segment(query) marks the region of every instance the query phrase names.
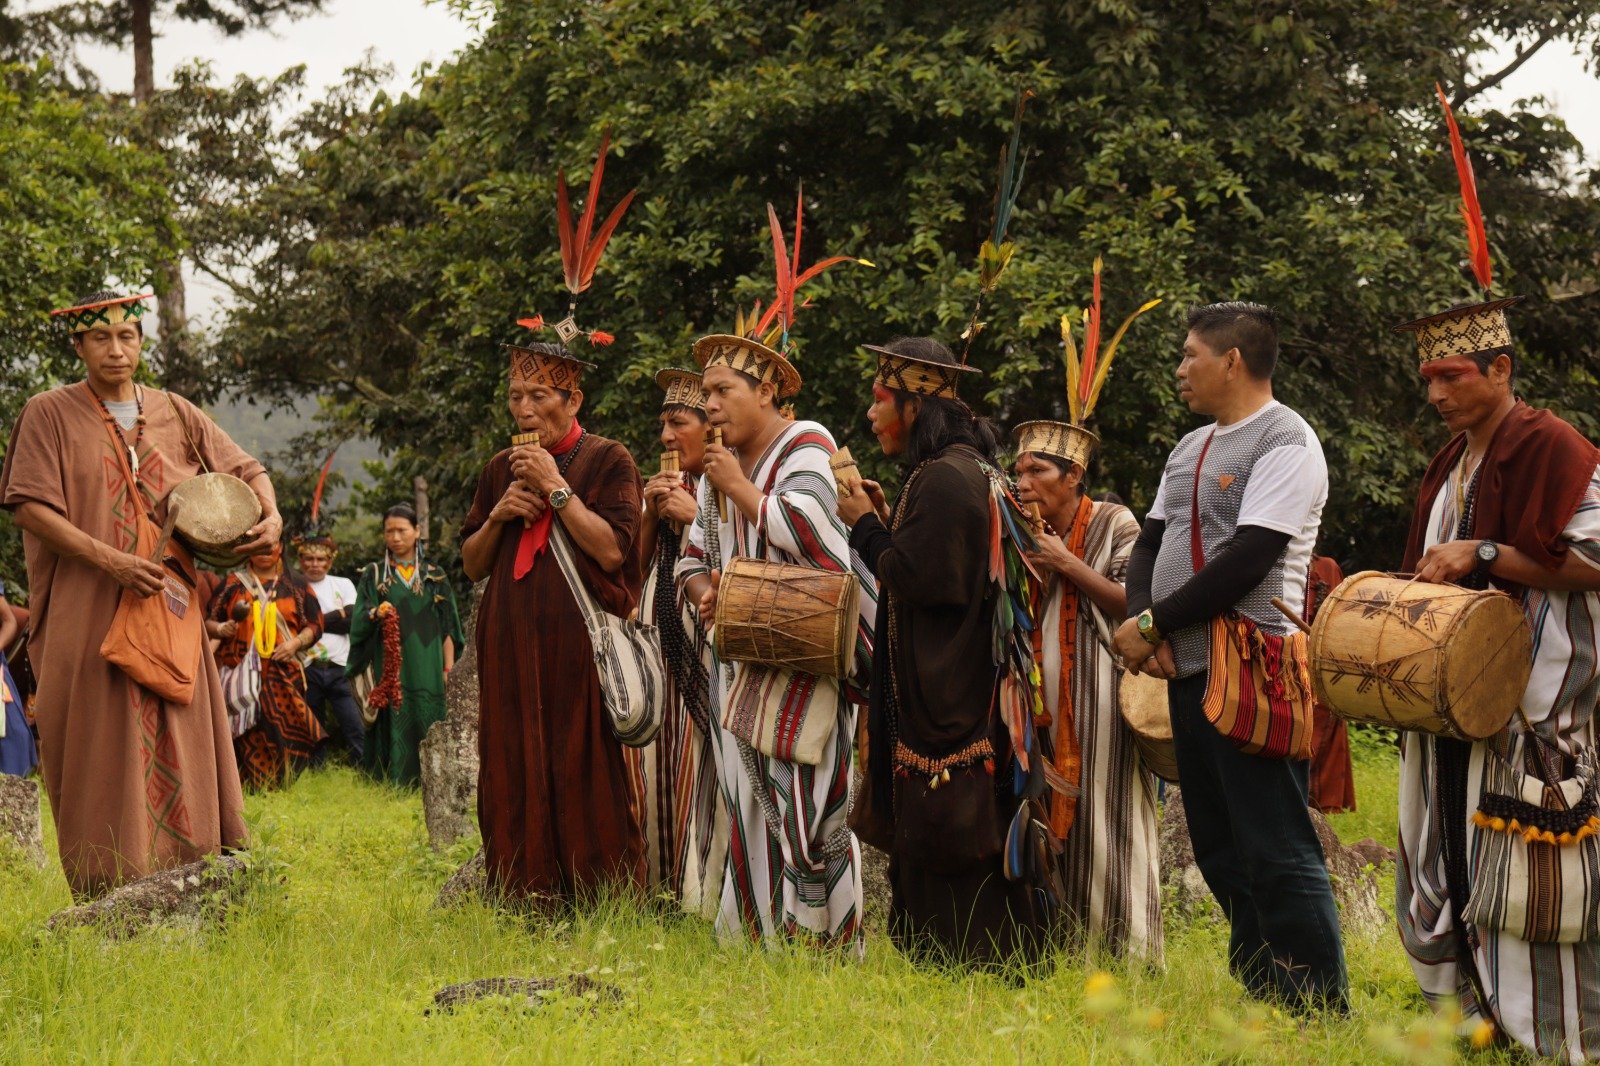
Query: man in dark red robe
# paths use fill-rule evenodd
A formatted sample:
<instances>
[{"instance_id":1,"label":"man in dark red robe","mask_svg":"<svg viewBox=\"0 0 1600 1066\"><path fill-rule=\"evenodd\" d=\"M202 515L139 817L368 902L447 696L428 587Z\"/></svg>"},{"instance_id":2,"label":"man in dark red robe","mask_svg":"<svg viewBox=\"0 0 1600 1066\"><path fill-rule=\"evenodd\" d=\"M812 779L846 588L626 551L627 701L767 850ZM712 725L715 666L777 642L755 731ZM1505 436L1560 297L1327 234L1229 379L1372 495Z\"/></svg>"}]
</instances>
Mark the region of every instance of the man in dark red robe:
<instances>
[{"instance_id":1,"label":"man in dark red robe","mask_svg":"<svg viewBox=\"0 0 1600 1066\"><path fill-rule=\"evenodd\" d=\"M581 364L557 345L508 346L512 356L509 402L520 431L515 442L486 465L461 533L463 567L474 581L487 577L476 633L480 692L480 770L478 803L490 888L501 896L570 901L607 884L642 886L645 872L642 832L631 802L622 746L609 731L586 625L549 544L558 523L572 543L579 572L591 593L608 612L627 617L641 592L641 570L634 544L642 519L642 482L633 460L622 444L585 432L579 424Z\"/></svg>"}]
</instances>

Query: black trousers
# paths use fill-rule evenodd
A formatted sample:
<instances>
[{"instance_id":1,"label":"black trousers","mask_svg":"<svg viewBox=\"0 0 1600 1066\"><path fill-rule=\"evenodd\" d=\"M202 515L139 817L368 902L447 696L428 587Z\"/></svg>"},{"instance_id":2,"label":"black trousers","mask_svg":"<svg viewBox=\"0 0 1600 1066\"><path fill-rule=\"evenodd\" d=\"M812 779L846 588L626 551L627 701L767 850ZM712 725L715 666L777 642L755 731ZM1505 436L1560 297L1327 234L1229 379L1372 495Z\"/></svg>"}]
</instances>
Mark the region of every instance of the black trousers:
<instances>
[{"instance_id":1,"label":"black trousers","mask_svg":"<svg viewBox=\"0 0 1600 1066\"><path fill-rule=\"evenodd\" d=\"M1229 968L1253 996L1301 1008L1327 1007L1341 1011L1347 1008L1348 980L1338 915L1320 844L1308 812L1308 762L1245 755L1210 724L1203 711L1206 674L1169 682L1169 699L1182 798L1197 867L1231 923Z\"/></svg>"},{"instance_id":2,"label":"black trousers","mask_svg":"<svg viewBox=\"0 0 1600 1066\"><path fill-rule=\"evenodd\" d=\"M330 737L341 736L354 764L360 765L363 759L365 730L361 714L343 667L334 663L314 661L306 665L306 702L322 723Z\"/></svg>"}]
</instances>

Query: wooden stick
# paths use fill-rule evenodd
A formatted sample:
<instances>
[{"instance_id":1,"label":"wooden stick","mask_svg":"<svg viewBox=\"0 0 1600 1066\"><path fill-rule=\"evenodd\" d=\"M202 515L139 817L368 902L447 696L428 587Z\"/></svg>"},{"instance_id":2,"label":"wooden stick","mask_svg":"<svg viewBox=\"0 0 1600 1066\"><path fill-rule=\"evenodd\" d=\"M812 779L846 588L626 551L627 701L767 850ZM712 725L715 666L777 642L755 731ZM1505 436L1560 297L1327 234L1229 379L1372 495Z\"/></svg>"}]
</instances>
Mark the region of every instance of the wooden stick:
<instances>
[{"instance_id":1,"label":"wooden stick","mask_svg":"<svg viewBox=\"0 0 1600 1066\"><path fill-rule=\"evenodd\" d=\"M152 562L162 563L165 550L174 530L179 510L179 502L174 500L168 503L168 513L161 530L151 558Z\"/></svg>"},{"instance_id":2,"label":"wooden stick","mask_svg":"<svg viewBox=\"0 0 1600 1066\"><path fill-rule=\"evenodd\" d=\"M1302 616L1291 608L1281 597L1273 597L1270 602L1287 618L1308 635L1312 630L1312 626L1306 622Z\"/></svg>"}]
</instances>

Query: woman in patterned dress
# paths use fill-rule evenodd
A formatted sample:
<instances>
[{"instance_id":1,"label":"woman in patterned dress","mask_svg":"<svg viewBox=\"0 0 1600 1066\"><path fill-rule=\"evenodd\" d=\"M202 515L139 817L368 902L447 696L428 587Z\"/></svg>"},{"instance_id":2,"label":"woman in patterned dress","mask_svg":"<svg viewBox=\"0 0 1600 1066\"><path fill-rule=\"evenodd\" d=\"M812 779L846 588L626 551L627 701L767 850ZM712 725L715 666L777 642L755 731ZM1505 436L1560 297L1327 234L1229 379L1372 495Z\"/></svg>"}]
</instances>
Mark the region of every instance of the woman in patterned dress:
<instances>
[{"instance_id":1,"label":"woman in patterned dress","mask_svg":"<svg viewBox=\"0 0 1600 1066\"><path fill-rule=\"evenodd\" d=\"M298 656L319 641L324 627L319 603L300 575L283 566L281 545L266 555L252 556L244 567L229 574L210 602L207 634L221 641L215 656L224 670L242 665L253 642L261 664L260 712L257 722L234 741L241 782L248 789L271 789L288 783L290 771L306 767L325 735L304 698L306 678Z\"/></svg>"}]
</instances>

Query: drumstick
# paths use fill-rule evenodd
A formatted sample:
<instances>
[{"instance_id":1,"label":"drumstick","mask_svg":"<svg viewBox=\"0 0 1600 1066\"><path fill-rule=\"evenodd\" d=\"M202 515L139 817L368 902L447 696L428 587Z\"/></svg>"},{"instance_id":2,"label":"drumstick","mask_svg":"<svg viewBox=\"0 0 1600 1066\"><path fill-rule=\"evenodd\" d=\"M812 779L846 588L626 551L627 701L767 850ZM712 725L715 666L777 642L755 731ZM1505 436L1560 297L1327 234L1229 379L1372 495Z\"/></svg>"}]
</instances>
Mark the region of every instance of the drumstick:
<instances>
[{"instance_id":1,"label":"drumstick","mask_svg":"<svg viewBox=\"0 0 1600 1066\"><path fill-rule=\"evenodd\" d=\"M178 515L179 507L177 501L169 501L168 512L150 560L160 564L167 545L172 535Z\"/></svg>"},{"instance_id":2,"label":"drumstick","mask_svg":"<svg viewBox=\"0 0 1600 1066\"><path fill-rule=\"evenodd\" d=\"M538 430L528 432L518 432L512 436L511 443L513 448L526 445L539 446L541 442ZM525 517L523 521L524 528L531 528L535 521Z\"/></svg>"},{"instance_id":3,"label":"drumstick","mask_svg":"<svg viewBox=\"0 0 1600 1066\"><path fill-rule=\"evenodd\" d=\"M1309 634L1312 630L1311 625L1307 623L1299 613L1295 611L1280 597L1272 597L1271 602L1281 613L1305 633Z\"/></svg>"},{"instance_id":4,"label":"drumstick","mask_svg":"<svg viewBox=\"0 0 1600 1066\"><path fill-rule=\"evenodd\" d=\"M726 499L722 492L713 488L712 496L716 503L719 520L723 522L728 522L728 515ZM721 427L712 427L708 432L708 442L720 447L723 443L722 431Z\"/></svg>"}]
</instances>

